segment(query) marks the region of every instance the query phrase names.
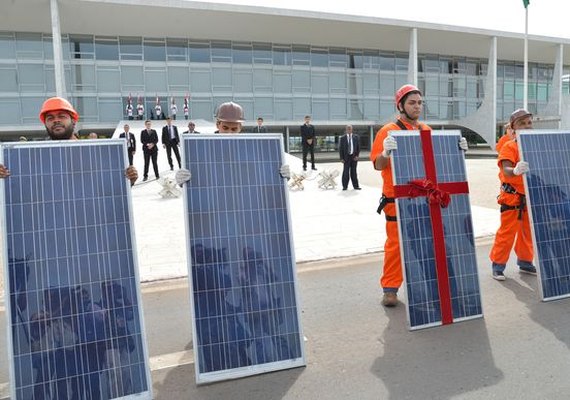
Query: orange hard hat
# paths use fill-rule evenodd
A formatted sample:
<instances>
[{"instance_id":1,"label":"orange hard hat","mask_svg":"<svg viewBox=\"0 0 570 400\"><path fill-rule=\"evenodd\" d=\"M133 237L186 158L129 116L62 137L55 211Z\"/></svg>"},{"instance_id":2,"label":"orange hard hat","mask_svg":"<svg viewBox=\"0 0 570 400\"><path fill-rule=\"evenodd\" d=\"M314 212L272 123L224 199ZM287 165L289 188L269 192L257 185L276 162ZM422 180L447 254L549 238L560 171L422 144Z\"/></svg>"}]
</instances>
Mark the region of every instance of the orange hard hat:
<instances>
[{"instance_id":1,"label":"orange hard hat","mask_svg":"<svg viewBox=\"0 0 570 400\"><path fill-rule=\"evenodd\" d=\"M244 113L243 109L239 104L232 102L227 102L220 105L217 110L216 114L216 118L218 121L231 122L240 122L238 123L244 122Z\"/></svg>"},{"instance_id":2,"label":"orange hard hat","mask_svg":"<svg viewBox=\"0 0 570 400\"><path fill-rule=\"evenodd\" d=\"M395 103L396 107L397 107L405 96L411 93L416 92L422 95L421 91L414 85L410 84L406 84L396 91L395 96Z\"/></svg>"},{"instance_id":3,"label":"orange hard hat","mask_svg":"<svg viewBox=\"0 0 570 400\"><path fill-rule=\"evenodd\" d=\"M39 115L41 122L45 124L45 114L49 112L62 110L69 112L73 120L77 122L79 118L79 115L69 101L63 98L59 97L53 97L48 99L43 103L42 108Z\"/></svg>"},{"instance_id":4,"label":"orange hard hat","mask_svg":"<svg viewBox=\"0 0 570 400\"><path fill-rule=\"evenodd\" d=\"M513 127L514 123L518 120L529 116L532 117L532 113L531 113L525 109L521 108L516 110L511 114L510 119L510 126Z\"/></svg>"}]
</instances>

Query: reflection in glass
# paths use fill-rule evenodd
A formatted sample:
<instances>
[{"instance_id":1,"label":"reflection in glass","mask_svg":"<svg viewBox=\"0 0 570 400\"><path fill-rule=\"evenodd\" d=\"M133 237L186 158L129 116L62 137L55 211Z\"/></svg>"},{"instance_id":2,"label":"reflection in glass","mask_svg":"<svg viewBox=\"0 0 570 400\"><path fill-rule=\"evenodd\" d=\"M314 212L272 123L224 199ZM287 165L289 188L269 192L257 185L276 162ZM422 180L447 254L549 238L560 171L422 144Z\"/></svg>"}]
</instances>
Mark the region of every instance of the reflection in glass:
<instances>
[{"instance_id":1,"label":"reflection in glass","mask_svg":"<svg viewBox=\"0 0 570 400\"><path fill-rule=\"evenodd\" d=\"M89 145L74 143L67 146L23 145L3 149L5 163L10 166L12 174L4 183L7 215L6 237L10 299L9 303L15 377L14 388L17 399L111 399L148 391L148 386L137 295L128 213L128 202L123 171L123 144ZM30 194L30 188L41 188ZM115 185L116 181L122 182L122 187ZM89 189L83 182L91 182ZM53 168L56 162L61 168Z\"/></svg>"}]
</instances>

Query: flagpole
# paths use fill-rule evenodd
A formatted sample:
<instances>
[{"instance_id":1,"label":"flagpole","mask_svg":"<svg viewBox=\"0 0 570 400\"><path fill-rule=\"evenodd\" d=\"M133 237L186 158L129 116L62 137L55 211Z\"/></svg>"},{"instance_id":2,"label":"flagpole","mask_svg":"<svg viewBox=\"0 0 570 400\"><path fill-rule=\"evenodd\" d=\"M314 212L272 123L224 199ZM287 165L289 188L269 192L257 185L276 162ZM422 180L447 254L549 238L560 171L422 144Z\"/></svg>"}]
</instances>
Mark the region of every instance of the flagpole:
<instances>
[{"instance_id":1,"label":"flagpole","mask_svg":"<svg viewBox=\"0 0 570 400\"><path fill-rule=\"evenodd\" d=\"M523 72L524 76L523 85L524 85L523 92L523 108L528 111L528 3L525 8L525 25L524 48L524 67Z\"/></svg>"}]
</instances>

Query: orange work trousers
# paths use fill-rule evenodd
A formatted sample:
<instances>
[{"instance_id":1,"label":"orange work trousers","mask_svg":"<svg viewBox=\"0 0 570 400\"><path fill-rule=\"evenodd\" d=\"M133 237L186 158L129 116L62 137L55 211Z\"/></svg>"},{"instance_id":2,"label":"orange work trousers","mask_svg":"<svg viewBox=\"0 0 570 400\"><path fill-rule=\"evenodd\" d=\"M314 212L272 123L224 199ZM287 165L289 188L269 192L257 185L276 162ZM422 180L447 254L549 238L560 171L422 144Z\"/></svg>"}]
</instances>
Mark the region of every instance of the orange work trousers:
<instances>
[{"instance_id":1,"label":"orange work trousers","mask_svg":"<svg viewBox=\"0 0 570 400\"><path fill-rule=\"evenodd\" d=\"M382 277L381 276L380 283L381 287L385 289L393 289L397 290L401 285L403 281L401 258L398 231L398 226L396 221L386 221L386 233L387 237L384 248L384 261ZM395 216L396 212L394 203L388 203L383 210L387 216Z\"/></svg>"},{"instance_id":2,"label":"orange work trousers","mask_svg":"<svg viewBox=\"0 0 570 400\"><path fill-rule=\"evenodd\" d=\"M519 260L533 262L533 247L528 214L526 206L522 214L522 219L518 219L519 213L519 209L507 210L501 213L501 223L495 237L494 244L490 253L490 258L493 263L500 264L507 264L509 256L514 244L514 251Z\"/></svg>"}]
</instances>

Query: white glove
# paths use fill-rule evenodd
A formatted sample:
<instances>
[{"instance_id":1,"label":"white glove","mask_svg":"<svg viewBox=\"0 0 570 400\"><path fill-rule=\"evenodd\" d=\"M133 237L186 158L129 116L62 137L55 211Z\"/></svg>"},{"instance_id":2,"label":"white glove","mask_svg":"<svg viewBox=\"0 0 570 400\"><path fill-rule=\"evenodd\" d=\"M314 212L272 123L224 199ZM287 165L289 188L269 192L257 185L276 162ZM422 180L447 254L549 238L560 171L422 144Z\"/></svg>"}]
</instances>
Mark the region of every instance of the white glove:
<instances>
[{"instance_id":1,"label":"white glove","mask_svg":"<svg viewBox=\"0 0 570 400\"><path fill-rule=\"evenodd\" d=\"M187 169L181 168L183 169L180 169L176 172L175 177L176 183L182 187L184 183L188 182L190 181L192 176L191 172Z\"/></svg>"},{"instance_id":2,"label":"white glove","mask_svg":"<svg viewBox=\"0 0 570 400\"><path fill-rule=\"evenodd\" d=\"M468 150L468 143L465 137L461 137L461 139L459 141L459 147L461 150L466 151Z\"/></svg>"},{"instance_id":3,"label":"white glove","mask_svg":"<svg viewBox=\"0 0 570 400\"><path fill-rule=\"evenodd\" d=\"M391 153L393 150L397 150L397 143L394 137L390 136L388 136L384 139L383 143L384 151L383 149L382 155L386 158L390 157Z\"/></svg>"},{"instance_id":4,"label":"white glove","mask_svg":"<svg viewBox=\"0 0 570 400\"><path fill-rule=\"evenodd\" d=\"M529 172L529 166L528 162L523 161L519 161L516 165L513 170L513 174L518 176L523 174Z\"/></svg>"},{"instance_id":5,"label":"white glove","mask_svg":"<svg viewBox=\"0 0 570 400\"><path fill-rule=\"evenodd\" d=\"M284 164L280 167L279 172L280 176L288 180L291 178L291 174L290 167L288 164Z\"/></svg>"}]
</instances>

